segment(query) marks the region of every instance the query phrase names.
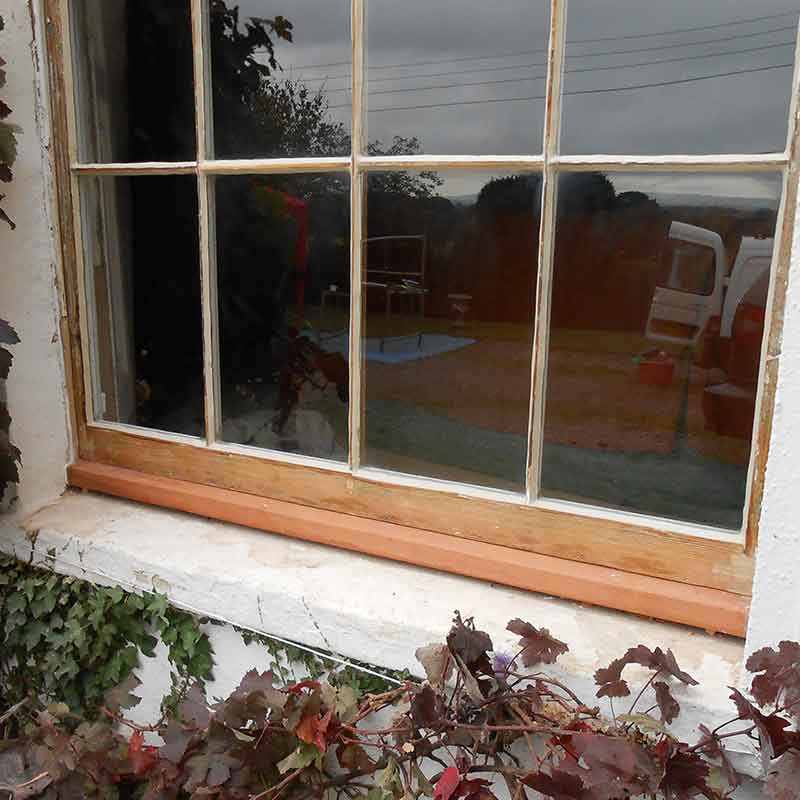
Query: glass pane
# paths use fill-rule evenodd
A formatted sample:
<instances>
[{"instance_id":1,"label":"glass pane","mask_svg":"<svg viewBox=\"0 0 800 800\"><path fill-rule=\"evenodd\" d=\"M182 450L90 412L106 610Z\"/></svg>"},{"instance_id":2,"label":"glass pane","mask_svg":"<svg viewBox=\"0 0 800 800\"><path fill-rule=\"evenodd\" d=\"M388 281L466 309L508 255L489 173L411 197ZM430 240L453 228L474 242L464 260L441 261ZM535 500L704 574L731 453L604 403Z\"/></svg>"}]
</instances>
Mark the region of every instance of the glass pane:
<instances>
[{"instance_id":1,"label":"glass pane","mask_svg":"<svg viewBox=\"0 0 800 800\"><path fill-rule=\"evenodd\" d=\"M160 0L76 0L69 4L73 10L75 65L80 157L83 162L130 162L195 160L196 152L190 0L174 0L168 4Z\"/></svg>"},{"instance_id":2,"label":"glass pane","mask_svg":"<svg viewBox=\"0 0 800 800\"><path fill-rule=\"evenodd\" d=\"M562 152L574 154L599 153L622 154L696 154L782 152L785 148L794 51L800 5L796 0L761 0L757 3L735 3L728 0L675 0L663 3L643 3L639 0L570 0L568 7L567 44L563 90Z\"/></svg>"},{"instance_id":3,"label":"glass pane","mask_svg":"<svg viewBox=\"0 0 800 800\"><path fill-rule=\"evenodd\" d=\"M367 209L368 233L364 246L365 316L365 464L412 474L518 491L525 485L533 314L537 268L541 176L448 171L439 173L421 172L377 173L369 175Z\"/></svg>"},{"instance_id":4,"label":"glass pane","mask_svg":"<svg viewBox=\"0 0 800 800\"><path fill-rule=\"evenodd\" d=\"M326 0L323 11L318 0L292 0L289 4L271 0L210 0L210 30L215 154L217 158L330 156L349 155L351 123L350 96L351 71L350 0Z\"/></svg>"},{"instance_id":5,"label":"glass pane","mask_svg":"<svg viewBox=\"0 0 800 800\"><path fill-rule=\"evenodd\" d=\"M756 400L780 179L777 174L585 174L567 174L560 178L552 299L542 486L544 495L733 529L741 525Z\"/></svg>"},{"instance_id":6,"label":"glass pane","mask_svg":"<svg viewBox=\"0 0 800 800\"><path fill-rule=\"evenodd\" d=\"M350 242L349 227L349 177L345 174L308 174L285 176L228 176L216 178L216 221L222 420L221 438L225 441L340 461L347 460L349 372L347 362Z\"/></svg>"},{"instance_id":7,"label":"glass pane","mask_svg":"<svg viewBox=\"0 0 800 800\"><path fill-rule=\"evenodd\" d=\"M95 418L202 437L204 428L197 184L194 176L122 177L80 177L85 256L85 281L90 314Z\"/></svg>"},{"instance_id":8,"label":"glass pane","mask_svg":"<svg viewBox=\"0 0 800 800\"><path fill-rule=\"evenodd\" d=\"M369 0L367 20L367 137L369 154L539 154L542 150L550 3L546 0L506 0L498 5L483 2L437 3L421 1Z\"/></svg>"}]
</instances>

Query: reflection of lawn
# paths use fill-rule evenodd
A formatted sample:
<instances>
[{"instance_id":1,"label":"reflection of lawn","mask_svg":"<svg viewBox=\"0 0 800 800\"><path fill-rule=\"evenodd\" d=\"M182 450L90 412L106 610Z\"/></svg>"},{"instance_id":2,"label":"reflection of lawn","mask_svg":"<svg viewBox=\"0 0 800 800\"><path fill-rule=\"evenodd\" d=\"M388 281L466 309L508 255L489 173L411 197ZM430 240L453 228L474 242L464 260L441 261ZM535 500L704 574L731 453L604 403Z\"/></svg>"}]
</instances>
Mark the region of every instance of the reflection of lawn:
<instances>
[{"instance_id":1,"label":"reflection of lawn","mask_svg":"<svg viewBox=\"0 0 800 800\"><path fill-rule=\"evenodd\" d=\"M740 516L748 443L706 432L702 410L702 395L708 372L691 364L691 352L682 345L653 342L633 332L553 329L548 366L544 484L551 495L734 527ZM424 332L468 337L477 341L459 350L397 364L366 362L366 463L394 470L504 488L521 488L528 426L530 379L530 325L475 322L457 328L450 320L402 314L370 314L365 323L369 337L392 337ZM668 387L640 383L636 356L651 349L665 350L675 358L675 376ZM348 319L327 313L324 328L342 330Z\"/></svg>"}]
</instances>

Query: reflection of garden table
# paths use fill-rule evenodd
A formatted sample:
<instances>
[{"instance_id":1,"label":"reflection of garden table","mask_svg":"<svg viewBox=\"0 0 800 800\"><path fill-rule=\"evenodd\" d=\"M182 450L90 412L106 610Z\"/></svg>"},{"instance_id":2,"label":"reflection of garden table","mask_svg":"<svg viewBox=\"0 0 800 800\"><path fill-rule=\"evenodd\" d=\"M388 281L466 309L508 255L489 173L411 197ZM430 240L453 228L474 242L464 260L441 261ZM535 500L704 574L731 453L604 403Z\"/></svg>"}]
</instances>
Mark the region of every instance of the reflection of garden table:
<instances>
[{"instance_id":1,"label":"reflection of garden table","mask_svg":"<svg viewBox=\"0 0 800 800\"><path fill-rule=\"evenodd\" d=\"M387 318L391 314L392 300L393 296L406 296L412 298L418 298L418 303L420 316L424 317L425 313L425 297L428 291L420 285L408 283L402 283L398 284L375 284L384 286L386 294L386 314ZM371 286L368 282L366 285Z\"/></svg>"},{"instance_id":2,"label":"reflection of garden table","mask_svg":"<svg viewBox=\"0 0 800 800\"><path fill-rule=\"evenodd\" d=\"M428 290L419 285L406 283L389 284L381 282L368 281L364 283L365 289L383 289L386 299L385 311L387 318L391 314L393 297L402 296L413 298L418 298L419 314L424 317L425 311L425 300ZM344 298L350 299L350 292L345 290L328 288L321 293L321 314L325 313L329 299Z\"/></svg>"}]
</instances>

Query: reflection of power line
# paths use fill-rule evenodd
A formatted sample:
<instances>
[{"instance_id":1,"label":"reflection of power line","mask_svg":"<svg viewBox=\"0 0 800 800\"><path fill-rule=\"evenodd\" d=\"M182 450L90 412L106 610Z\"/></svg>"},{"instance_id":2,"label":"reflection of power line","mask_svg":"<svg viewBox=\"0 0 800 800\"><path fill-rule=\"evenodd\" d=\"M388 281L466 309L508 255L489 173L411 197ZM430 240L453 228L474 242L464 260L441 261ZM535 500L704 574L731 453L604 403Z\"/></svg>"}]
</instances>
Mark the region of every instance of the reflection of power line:
<instances>
[{"instance_id":1,"label":"reflection of power line","mask_svg":"<svg viewBox=\"0 0 800 800\"><path fill-rule=\"evenodd\" d=\"M564 73L573 73L592 72L652 66L728 55L737 55L789 46L794 47L794 41L738 50L731 50L691 56L606 66L565 69ZM496 80L434 85L375 91L369 91L369 96L419 91L456 88L519 82L529 80L543 80L547 75L535 75ZM325 90L329 92L351 92L350 86ZM532 64L531 66L545 66L542 64ZM456 72L443 74L462 74ZM421 78L425 76L412 76Z\"/></svg>"},{"instance_id":2,"label":"reflection of power line","mask_svg":"<svg viewBox=\"0 0 800 800\"><path fill-rule=\"evenodd\" d=\"M617 87L609 87L563 92L564 96L595 94L653 88L689 83L743 74L760 72L778 69L792 68L794 65L790 63L719 73L691 78ZM525 101L544 100L545 95L510 98L505 98L459 101L399 107L390 107L375 109L369 109L369 113L375 113L387 111L400 111L435 108L439 107ZM341 108L350 108L350 103L328 107L331 110Z\"/></svg>"},{"instance_id":3,"label":"reflection of power line","mask_svg":"<svg viewBox=\"0 0 800 800\"><path fill-rule=\"evenodd\" d=\"M589 58L637 53L696 46L756 37L773 33L796 30L795 25L789 25L757 32L684 43L677 43L641 48L573 54L569 55L567 59ZM412 62L404 64L385 65L377 67L369 67L369 70L430 65L513 57L546 51L532 50L493 56L475 57L467 57L427 62ZM319 80L319 81L343 78L350 78L349 74L335 76L314 76L303 79L310 81ZM481 67L471 71L487 71L501 69L510 69L520 65L511 65L506 67ZM419 77L423 76L405 75L377 79L382 81ZM543 62L535 66L544 66ZM299 68L291 66L293 70ZM350 62L345 62L348 67Z\"/></svg>"},{"instance_id":4,"label":"reflection of power line","mask_svg":"<svg viewBox=\"0 0 800 800\"><path fill-rule=\"evenodd\" d=\"M608 37L604 37L581 40L568 40L566 44L577 44L600 41L655 37L677 33L692 32L715 29L756 22L790 16L796 16L798 12L784 12L771 15L766 15L748 19L727 22L669 31L623 35Z\"/></svg>"},{"instance_id":5,"label":"reflection of power line","mask_svg":"<svg viewBox=\"0 0 800 800\"><path fill-rule=\"evenodd\" d=\"M798 12L785 12L781 13L731 21L709 25L675 29L657 32L633 34L577 40L567 40L566 45L579 44L586 44L596 42L647 38L716 29L758 22L790 16L796 16ZM437 61L415 62L385 65L373 65L370 69L386 69L399 67L474 60L489 60L493 59L547 52L547 47L533 50L520 51L513 53L479 57L474 56ZM292 68L297 70L341 66L350 66L351 62L349 61L299 65ZM782 28L758 32L730 38L742 38L772 32L776 30L793 29L797 26L792 25L787 28ZM695 43L675 43L652 49L665 49L669 47L689 46L693 44L700 44L705 42ZM575 54L575 57L592 54ZM262 49L253 52L267 52ZM723 41L727 39L719 39L711 41ZM635 50L626 52L640 52Z\"/></svg>"}]
</instances>

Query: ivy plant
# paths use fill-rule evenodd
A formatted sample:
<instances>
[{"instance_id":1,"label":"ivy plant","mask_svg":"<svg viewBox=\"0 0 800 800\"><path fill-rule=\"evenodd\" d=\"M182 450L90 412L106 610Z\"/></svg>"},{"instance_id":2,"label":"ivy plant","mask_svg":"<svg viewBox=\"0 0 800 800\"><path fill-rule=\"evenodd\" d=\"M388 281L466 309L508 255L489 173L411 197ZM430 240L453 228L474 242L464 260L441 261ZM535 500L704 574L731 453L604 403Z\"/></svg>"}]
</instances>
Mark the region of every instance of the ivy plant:
<instances>
[{"instance_id":1,"label":"ivy plant","mask_svg":"<svg viewBox=\"0 0 800 800\"><path fill-rule=\"evenodd\" d=\"M151 657L159 636L167 647L177 678L177 686L210 678L212 669L212 646L196 618L169 605L166 596L157 593L140 595L126 592L118 587L105 588L74 577L64 576L21 562L11 556L0 556L0 687L4 704L11 705L30 697L65 703L72 712L94 716L102 696L129 676L142 655Z\"/></svg>"}]
</instances>

